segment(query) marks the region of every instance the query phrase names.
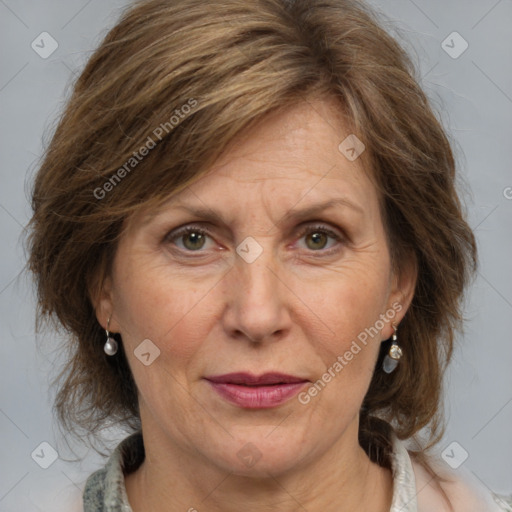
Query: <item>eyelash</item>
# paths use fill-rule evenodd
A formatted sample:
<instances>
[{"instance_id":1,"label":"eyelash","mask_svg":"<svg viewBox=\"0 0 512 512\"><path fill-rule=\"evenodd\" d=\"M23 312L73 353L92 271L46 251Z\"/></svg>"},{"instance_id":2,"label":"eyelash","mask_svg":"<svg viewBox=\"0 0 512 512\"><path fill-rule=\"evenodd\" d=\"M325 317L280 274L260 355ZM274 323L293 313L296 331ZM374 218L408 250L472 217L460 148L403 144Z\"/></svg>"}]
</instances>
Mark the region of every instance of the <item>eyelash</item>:
<instances>
[{"instance_id":1,"label":"eyelash","mask_svg":"<svg viewBox=\"0 0 512 512\"><path fill-rule=\"evenodd\" d=\"M177 232L172 232L165 236L165 241L172 242L190 233L197 233L205 236L212 237L209 231L199 226L190 225L182 228L178 228ZM337 242L342 243L344 242L344 238L334 231L323 225L310 225L301 230L299 239L309 234L318 232L326 234ZM312 250L313 253L321 253L322 256L329 255L339 251L339 247L335 247L328 249L321 249L317 251ZM182 252L184 251L188 253L203 252L200 250L194 251L178 248L178 250Z\"/></svg>"}]
</instances>

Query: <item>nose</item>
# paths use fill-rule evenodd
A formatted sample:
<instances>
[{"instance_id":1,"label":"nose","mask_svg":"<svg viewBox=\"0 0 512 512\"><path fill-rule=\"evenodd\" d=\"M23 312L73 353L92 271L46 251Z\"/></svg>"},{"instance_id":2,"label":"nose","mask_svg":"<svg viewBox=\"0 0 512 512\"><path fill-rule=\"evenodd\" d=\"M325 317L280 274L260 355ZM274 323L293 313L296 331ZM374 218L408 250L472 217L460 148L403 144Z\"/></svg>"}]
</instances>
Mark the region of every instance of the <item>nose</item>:
<instances>
[{"instance_id":1,"label":"nose","mask_svg":"<svg viewBox=\"0 0 512 512\"><path fill-rule=\"evenodd\" d=\"M283 273L270 248L266 248L255 261L249 263L237 255L233 269L228 273L229 277L224 284L226 301L223 319L224 328L230 337L243 338L253 342L262 342L274 340L283 337L291 328L291 319L289 307L290 293L285 281Z\"/></svg>"}]
</instances>

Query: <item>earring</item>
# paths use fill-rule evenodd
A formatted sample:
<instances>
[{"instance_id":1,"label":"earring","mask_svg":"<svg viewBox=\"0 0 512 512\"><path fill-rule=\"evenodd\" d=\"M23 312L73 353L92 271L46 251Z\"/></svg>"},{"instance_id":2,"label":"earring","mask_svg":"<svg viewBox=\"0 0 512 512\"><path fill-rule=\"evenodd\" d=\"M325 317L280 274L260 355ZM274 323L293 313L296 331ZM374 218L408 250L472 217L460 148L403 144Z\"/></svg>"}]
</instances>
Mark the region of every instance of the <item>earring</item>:
<instances>
[{"instance_id":1,"label":"earring","mask_svg":"<svg viewBox=\"0 0 512 512\"><path fill-rule=\"evenodd\" d=\"M107 326L106 333L107 339L104 346L104 351L107 355L112 356L116 354L118 349L118 345L115 339L110 336L109 327L110 320L112 315L110 315L107 321Z\"/></svg>"},{"instance_id":2,"label":"earring","mask_svg":"<svg viewBox=\"0 0 512 512\"><path fill-rule=\"evenodd\" d=\"M397 343L397 334L396 336L397 328L393 323L394 332L392 336L392 343L388 353L385 357L383 363L382 367L384 371L389 374L393 372L396 368L400 359L403 354L401 347Z\"/></svg>"}]
</instances>

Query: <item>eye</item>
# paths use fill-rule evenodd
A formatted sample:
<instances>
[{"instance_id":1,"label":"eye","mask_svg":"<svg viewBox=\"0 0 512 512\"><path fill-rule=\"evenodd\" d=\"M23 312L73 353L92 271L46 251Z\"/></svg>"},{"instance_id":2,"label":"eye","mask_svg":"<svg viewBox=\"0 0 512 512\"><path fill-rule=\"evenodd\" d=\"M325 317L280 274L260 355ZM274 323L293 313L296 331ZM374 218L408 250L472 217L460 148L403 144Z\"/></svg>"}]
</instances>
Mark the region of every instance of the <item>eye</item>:
<instances>
[{"instance_id":1,"label":"eye","mask_svg":"<svg viewBox=\"0 0 512 512\"><path fill-rule=\"evenodd\" d=\"M340 249L335 246L333 250L333 245L336 246L336 242L340 243L343 242L343 237L334 231L322 225L318 225L314 226L308 226L301 232L300 237L301 239L305 237L306 248L316 252L322 251L328 254L335 252ZM328 248L329 239L335 241Z\"/></svg>"},{"instance_id":2,"label":"eye","mask_svg":"<svg viewBox=\"0 0 512 512\"><path fill-rule=\"evenodd\" d=\"M178 247L181 251L190 252L202 252L212 247L213 241L208 231L198 226L189 225L172 232L165 237L165 241L173 244ZM341 235L325 226L321 225L308 226L300 232L300 239L305 238L305 248L315 252L322 252L322 254L330 254L340 249L335 246L342 243L344 239ZM210 240L210 245L207 244Z\"/></svg>"},{"instance_id":3,"label":"eye","mask_svg":"<svg viewBox=\"0 0 512 512\"><path fill-rule=\"evenodd\" d=\"M188 226L171 233L166 236L166 241L175 243L176 246L180 249L191 252L198 252L205 247L208 248L207 241L210 237L209 233L205 230L196 226Z\"/></svg>"}]
</instances>

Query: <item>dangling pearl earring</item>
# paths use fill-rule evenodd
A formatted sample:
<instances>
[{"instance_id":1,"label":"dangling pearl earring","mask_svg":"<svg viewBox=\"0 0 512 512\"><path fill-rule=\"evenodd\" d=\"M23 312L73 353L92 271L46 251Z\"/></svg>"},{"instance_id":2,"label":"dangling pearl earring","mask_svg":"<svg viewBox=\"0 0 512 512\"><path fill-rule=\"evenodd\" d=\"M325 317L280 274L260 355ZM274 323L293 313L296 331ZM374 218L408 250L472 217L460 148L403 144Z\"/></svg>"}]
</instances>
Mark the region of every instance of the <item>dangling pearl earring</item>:
<instances>
[{"instance_id":1,"label":"dangling pearl earring","mask_svg":"<svg viewBox=\"0 0 512 512\"><path fill-rule=\"evenodd\" d=\"M397 343L397 334L396 336L397 328L393 323L394 332L392 336L392 343L388 353L384 358L382 367L384 371L389 374L393 372L396 368L400 359L403 354L401 347Z\"/></svg>"},{"instance_id":2,"label":"dangling pearl earring","mask_svg":"<svg viewBox=\"0 0 512 512\"><path fill-rule=\"evenodd\" d=\"M110 320L112 315L110 315L107 321L107 326L106 333L107 339L104 346L104 351L107 355L112 356L116 354L118 349L118 345L115 339L110 336L109 327Z\"/></svg>"}]
</instances>

